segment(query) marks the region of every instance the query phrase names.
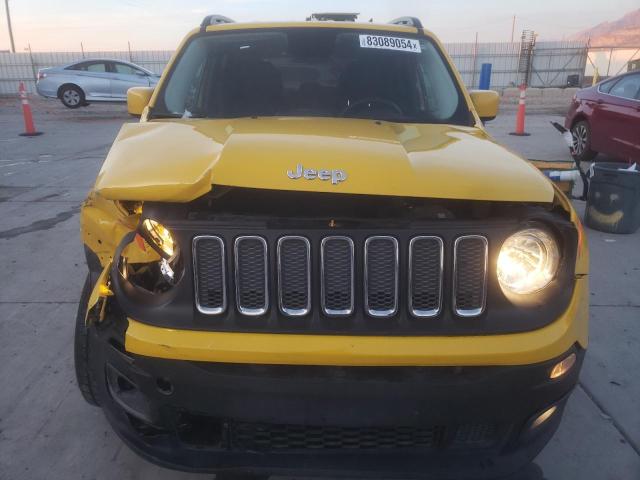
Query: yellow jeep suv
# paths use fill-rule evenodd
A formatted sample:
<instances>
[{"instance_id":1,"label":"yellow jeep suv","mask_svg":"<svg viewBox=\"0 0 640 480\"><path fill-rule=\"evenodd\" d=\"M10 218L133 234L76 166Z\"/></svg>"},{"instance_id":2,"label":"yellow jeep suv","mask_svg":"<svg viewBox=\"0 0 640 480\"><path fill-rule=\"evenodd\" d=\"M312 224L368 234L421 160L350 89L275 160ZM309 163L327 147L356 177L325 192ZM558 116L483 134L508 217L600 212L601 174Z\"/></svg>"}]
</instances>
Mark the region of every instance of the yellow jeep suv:
<instances>
[{"instance_id":1,"label":"yellow jeep suv","mask_svg":"<svg viewBox=\"0 0 640 480\"><path fill-rule=\"evenodd\" d=\"M553 435L577 378L587 344L588 300L588 255L581 224L566 197L535 168L491 139L482 124L498 114L498 96L490 91L468 92L441 43L413 17L380 24L328 20L291 23L235 23L223 16L210 16L182 42L155 89L135 88L128 91L129 111L142 119L123 125L82 208L81 225L89 270L76 322L75 357L78 384L87 401L102 408L112 426L131 448L149 460L173 468L239 477L279 474L478 478L507 475L531 461Z\"/></svg>"}]
</instances>

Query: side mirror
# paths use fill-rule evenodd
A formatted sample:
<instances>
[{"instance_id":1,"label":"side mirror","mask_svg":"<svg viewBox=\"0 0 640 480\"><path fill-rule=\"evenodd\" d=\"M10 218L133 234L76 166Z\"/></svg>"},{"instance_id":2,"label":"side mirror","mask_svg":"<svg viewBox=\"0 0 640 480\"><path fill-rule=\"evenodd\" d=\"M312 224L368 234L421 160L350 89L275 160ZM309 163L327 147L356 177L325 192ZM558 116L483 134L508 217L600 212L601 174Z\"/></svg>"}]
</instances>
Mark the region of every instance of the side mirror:
<instances>
[{"instance_id":1,"label":"side mirror","mask_svg":"<svg viewBox=\"0 0 640 480\"><path fill-rule=\"evenodd\" d=\"M133 87L128 89L127 94L127 106L129 114L136 116L141 116L145 108L149 103L154 90L154 87Z\"/></svg>"},{"instance_id":2,"label":"side mirror","mask_svg":"<svg viewBox=\"0 0 640 480\"><path fill-rule=\"evenodd\" d=\"M500 100L499 95L496 91L486 90L472 90L470 93L471 100L478 115L483 122L494 120L498 113Z\"/></svg>"}]
</instances>

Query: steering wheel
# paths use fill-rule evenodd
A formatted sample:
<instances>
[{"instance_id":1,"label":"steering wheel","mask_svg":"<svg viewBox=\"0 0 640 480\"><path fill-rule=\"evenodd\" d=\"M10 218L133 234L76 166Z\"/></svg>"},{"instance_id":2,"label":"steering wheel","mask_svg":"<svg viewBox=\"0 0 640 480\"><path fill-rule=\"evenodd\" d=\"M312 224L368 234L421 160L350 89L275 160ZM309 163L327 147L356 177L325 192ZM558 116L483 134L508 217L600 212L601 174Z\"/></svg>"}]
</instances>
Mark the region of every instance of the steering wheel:
<instances>
[{"instance_id":1,"label":"steering wheel","mask_svg":"<svg viewBox=\"0 0 640 480\"><path fill-rule=\"evenodd\" d=\"M356 108L364 104L379 104L384 105L391 108L401 115L404 115L404 113L400 106L396 103L390 100L374 97L370 97L368 98L364 98L356 101L347 106L341 113L341 115L345 115Z\"/></svg>"}]
</instances>

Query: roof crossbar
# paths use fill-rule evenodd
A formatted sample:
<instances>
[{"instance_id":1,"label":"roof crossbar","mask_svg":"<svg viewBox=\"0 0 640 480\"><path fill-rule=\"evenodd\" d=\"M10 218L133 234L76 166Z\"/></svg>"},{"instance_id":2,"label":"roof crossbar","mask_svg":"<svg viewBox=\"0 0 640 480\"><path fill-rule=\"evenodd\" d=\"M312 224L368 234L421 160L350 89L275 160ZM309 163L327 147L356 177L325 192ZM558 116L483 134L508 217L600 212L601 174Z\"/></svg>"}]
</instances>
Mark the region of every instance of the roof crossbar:
<instances>
[{"instance_id":1,"label":"roof crossbar","mask_svg":"<svg viewBox=\"0 0 640 480\"><path fill-rule=\"evenodd\" d=\"M336 21L351 22L355 22L360 14L358 13L332 12L319 12L317 13L312 13L310 17L307 18L307 21Z\"/></svg>"},{"instance_id":2,"label":"roof crossbar","mask_svg":"<svg viewBox=\"0 0 640 480\"><path fill-rule=\"evenodd\" d=\"M418 18L406 16L407 17L401 17L393 20L389 23L396 25L400 25L411 26L420 29L424 28L421 22Z\"/></svg>"},{"instance_id":3,"label":"roof crossbar","mask_svg":"<svg viewBox=\"0 0 640 480\"><path fill-rule=\"evenodd\" d=\"M213 25L222 24L235 23L234 20L222 15L218 15L214 14L215 15L209 15L204 18L200 26L201 30L205 30L208 26Z\"/></svg>"}]
</instances>

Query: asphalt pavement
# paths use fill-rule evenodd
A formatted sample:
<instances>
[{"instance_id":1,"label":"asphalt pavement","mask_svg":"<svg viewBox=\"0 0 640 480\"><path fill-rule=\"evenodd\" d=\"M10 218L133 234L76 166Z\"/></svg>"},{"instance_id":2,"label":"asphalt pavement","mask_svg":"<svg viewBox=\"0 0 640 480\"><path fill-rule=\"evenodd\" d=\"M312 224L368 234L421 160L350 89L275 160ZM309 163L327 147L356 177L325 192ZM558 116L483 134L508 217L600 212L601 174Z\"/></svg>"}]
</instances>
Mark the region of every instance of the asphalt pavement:
<instances>
[{"instance_id":1,"label":"asphalt pavement","mask_svg":"<svg viewBox=\"0 0 640 480\"><path fill-rule=\"evenodd\" d=\"M101 411L84 403L76 386L73 369L73 326L77 303L86 272L78 222L79 207L94 180L107 151L123 122L132 121L122 106L93 106L77 111L64 110L56 101L34 101L36 127L45 135L31 138L20 137L22 119L16 99L0 99L0 252L0 413L0 480L63 479L201 479L213 476L178 473L151 465L126 448L109 427ZM570 399L561 428L530 470L530 478L598 480L640 480L640 258L640 232L632 235L610 235L587 229L591 250L591 341L578 387ZM530 137L509 137L515 121L513 112L502 113L489 128L496 139L529 158L544 160L569 159L567 149L558 133L548 124L550 120L562 121L555 113L539 113L526 118ZM584 202L575 201L577 208L582 211Z\"/></svg>"}]
</instances>

